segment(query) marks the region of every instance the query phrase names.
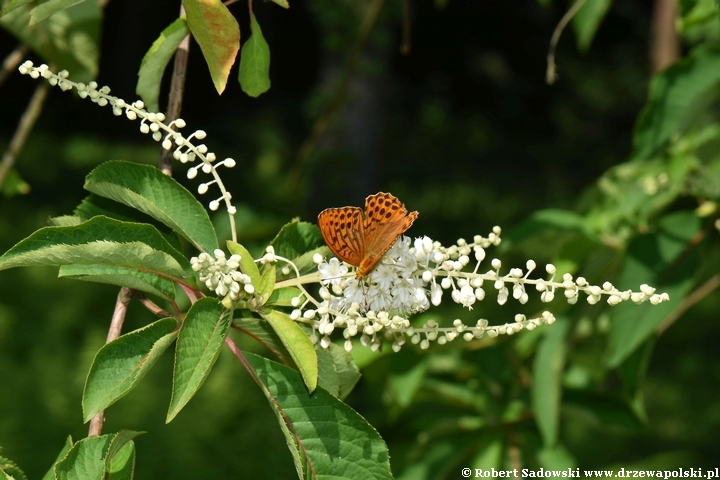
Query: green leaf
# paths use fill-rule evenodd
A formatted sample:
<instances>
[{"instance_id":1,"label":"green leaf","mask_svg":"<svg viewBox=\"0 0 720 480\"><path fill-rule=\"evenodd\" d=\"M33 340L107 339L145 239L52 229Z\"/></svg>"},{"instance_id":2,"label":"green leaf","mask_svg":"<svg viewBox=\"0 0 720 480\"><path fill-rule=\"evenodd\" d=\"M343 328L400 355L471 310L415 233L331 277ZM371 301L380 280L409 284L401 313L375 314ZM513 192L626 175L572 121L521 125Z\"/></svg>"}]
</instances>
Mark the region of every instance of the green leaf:
<instances>
[{"instance_id":1,"label":"green leaf","mask_svg":"<svg viewBox=\"0 0 720 480\"><path fill-rule=\"evenodd\" d=\"M670 141L674 136L683 132L696 121L702 117L701 113L709 108L717 97L720 90L720 47L696 46L685 58L653 77L650 84L648 102L640 114L635 126L633 139L634 151L633 158L639 160L646 159L654 155Z\"/></svg>"},{"instance_id":2,"label":"green leaf","mask_svg":"<svg viewBox=\"0 0 720 480\"><path fill-rule=\"evenodd\" d=\"M172 318L166 318L124 335L103 346L96 354L86 381L82 401L84 422L88 421L95 415L105 409L130 392L149 371L177 336L177 321Z\"/></svg>"},{"instance_id":3,"label":"green leaf","mask_svg":"<svg viewBox=\"0 0 720 480\"><path fill-rule=\"evenodd\" d=\"M247 274L250 277L252 285L256 286L259 285L261 276L258 267L249 251L243 246L235 242L228 240L226 244L230 253L240 255L240 267L243 273Z\"/></svg>"},{"instance_id":4,"label":"green leaf","mask_svg":"<svg viewBox=\"0 0 720 480\"><path fill-rule=\"evenodd\" d=\"M310 392L312 392L316 389L318 380L318 359L313 344L305 332L301 329L299 325L286 314L276 310L269 310L261 314L261 315L272 327L291 356L295 364L298 368Z\"/></svg>"},{"instance_id":5,"label":"green leaf","mask_svg":"<svg viewBox=\"0 0 720 480\"><path fill-rule=\"evenodd\" d=\"M95 265L62 265L57 276L78 280L122 286L156 295L169 301L174 300L176 294L174 282L161 276L155 275L138 270L119 266Z\"/></svg>"},{"instance_id":6,"label":"green leaf","mask_svg":"<svg viewBox=\"0 0 720 480\"><path fill-rule=\"evenodd\" d=\"M565 364L566 354L565 342L570 328L570 320L561 316L552 326L548 327L545 335L539 345L533 368L532 398L533 408L539 429L546 447L552 447L557 443L562 384L562 375Z\"/></svg>"},{"instance_id":7,"label":"green leaf","mask_svg":"<svg viewBox=\"0 0 720 480\"><path fill-rule=\"evenodd\" d=\"M242 47L239 74L239 81L243 91L252 97L257 97L268 90L271 84L269 76L270 60L270 52L269 47L263 36L261 29L254 15L251 10L251 35Z\"/></svg>"},{"instance_id":8,"label":"green leaf","mask_svg":"<svg viewBox=\"0 0 720 480\"><path fill-rule=\"evenodd\" d=\"M31 14L30 25L31 27L41 22L58 12L85 1L86 0L49 0L38 5L31 10Z\"/></svg>"},{"instance_id":9,"label":"green leaf","mask_svg":"<svg viewBox=\"0 0 720 480\"><path fill-rule=\"evenodd\" d=\"M283 344L280 338L269 323L257 318L248 317L244 318L235 318L232 323L242 332L250 336L261 344L266 348L280 361L284 364L289 366L293 365L292 357Z\"/></svg>"},{"instance_id":10,"label":"green leaf","mask_svg":"<svg viewBox=\"0 0 720 480\"><path fill-rule=\"evenodd\" d=\"M618 427L624 430L636 432L640 431L644 428L644 424L634 411L628 402L610 395L587 390L573 389L565 389L564 394L564 403L582 408L585 412L590 414L598 424L608 427Z\"/></svg>"},{"instance_id":11,"label":"green leaf","mask_svg":"<svg viewBox=\"0 0 720 480\"><path fill-rule=\"evenodd\" d=\"M20 7L21 7L35 0L9 0L4 7L0 12L0 17L1 17Z\"/></svg>"},{"instance_id":12,"label":"green leaf","mask_svg":"<svg viewBox=\"0 0 720 480\"><path fill-rule=\"evenodd\" d=\"M66 69L72 73L73 80L86 83L94 79L98 71L100 32L102 20L102 13L97 0L88 0L61 11L41 23L30 26L30 14L35 2L25 4L21 6L15 3L6 5L6 14L0 20L0 25L11 33L20 41L27 44L45 63L55 65L58 70Z\"/></svg>"},{"instance_id":13,"label":"green leaf","mask_svg":"<svg viewBox=\"0 0 720 480\"><path fill-rule=\"evenodd\" d=\"M109 434L97 437L91 437L85 438L75 443L64 458L55 465L54 472L57 480L94 479L100 479L105 478L106 468L106 463L120 448L143 432L124 431L114 434Z\"/></svg>"},{"instance_id":14,"label":"green leaf","mask_svg":"<svg viewBox=\"0 0 720 480\"><path fill-rule=\"evenodd\" d=\"M31 185L24 181L17 170L12 167L8 172L0 189L0 193L7 198L11 198L17 195L23 195L28 194L31 190Z\"/></svg>"},{"instance_id":15,"label":"green leaf","mask_svg":"<svg viewBox=\"0 0 720 480\"><path fill-rule=\"evenodd\" d=\"M170 245L155 228L149 225L122 222L105 217L95 217L76 226L42 228L20 242L0 257L0 270L16 267L29 266L55 266L75 264L121 266L147 272L165 275L182 281L194 283L194 274L187 259Z\"/></svg>"},{"instance_id":16,"label":"green leaf","mask_svg":"<svg viewBox=\"0 0 720 480\"><path fill-rule=\"evenodd\" d=\"M576 35L577 48L582 52L586 52L590 47L597 31L599 27L606 15L612 3L612 0L586 0L584 5L579 9L573 17L571 23Z\"/></svg>"},{"instance_id":17,"label":"green leaf","mask_svg":"<svg viewBox=\"0 0 720 480\"><path fill-rule=\"evenodd\" d=\"M302 294L302 291L297 288L293 287L286 287L273 290L265 305L272 306L282 306L287 307L292 306L292 299L297 297Z\"/></svg>"},{"instance_id":18,"label":"green leaf","mask_svg":"<svg viewBox=\"0 0 720 480\"><path fill-rule=\"evenodd\" d=\"M155 112L159 111L159 95L163 75L170 60L175 53L182 40L190 33L185 18L178 18L162 31L160 35L154 42L143 58L138 74L138 81L135 93L141 97L148 111Z\"/></svg>"},{"instance_id":19,"label":"green leaf","mask_svg":"<svg viewBox=\"0 0 720 480\"><path fill-rule=\"evenodd\" d=\"M289 7L287 0L270 0L274 3L286 9L290 8Z\"/></svg>"},{"instance_id":20,"label":"green leaf","mask_svg":"<svg viewBox=\"0 0 720 480\"><path fill-rule=\"evenodd\" d=\"M173 379L173 390L170 405L166 419L166 423L170 422L196 393L205 381L219 355L219 350L228 332L232 317L232 312L225 309L216 298L205 297L199 300L189 310L181 328L177 342L176 349Z\"/></svg>"},{"instance_id":21,"label":"green leaf","mask_svg":"<svg viewBox=\"0 0 720 480\"><path fill-rule=\"evenodd\" d=\"M343 348L338 345L331 343L327 349L323 349L320 345L316 345L316 351L318 359L318 385L336 397L342 399L346 398L355 386L361 375L359 370L353 361L351 355Z\"/></svg>"},{"instance_id":22,"label":"green leaf","mask_svg":"<svg viewBox=\"0 0 720 480\"><path fill-rule=\"evenodd\" d=\"M317 266L313 260L314 253L318 253L324 257L330 256L331 252L325 244L321 234L317 225L306 222L302 222L295 220L283 226L271 243L274 249L276 254L292 260L298 269L301 275L313 271L317 271ZM295 278L295 271L286 276L280 274L278 278Z\"/></svg>"},{"instance_id":23,"label":"green leaf","mask_svg":"<svg viewBox=\"0 0 720 480\"><path fill-rule=\"evenodd\" d=\"M577 465L577 462L570 452L561 444L557 444L552 447L542 449L538 453L538 459L541 466L547 470L554 470L558 471L571 469L575 469Z\"/></svg>"},{"instance_id":24,"label":"green leaf","mask_svg":"<svg viewBox=\"0 0 720 480\"><path fill-rule=\"evenodd\" d=\"M206 211L190 192L173 179L151 166L122 161L110 161L104 163L88 174L84 188L98 195L111 199L139 210L166 225L200 250L207 252L211 252L218 248L217 239L214 228Z\"/></svg>"},{"instance_id":25,"label":"green leaf","mask_svg":"<svg viewBox=\"0 0 720 480\"><path fill-rule=\"evenodd\" d=\"M55 480L55 465L63 459L67 454L73 446L72 437L69 435L63 447L56 458L55 462L53 464L44 476L42 480Z\"/></svg>"},{"instance_id":26,"label":"green leaf","mask_svg":"<svg viewBox=\"0 0 720 480\"><path fill-rule=\"evenodd\" d=\"M262 275L256 287L255 293L260 299L260 305L264 305L269 298L272 292L275 285L276 277L276 269L274 265L268 265L266 270Z\"/></svg>"},{"instance_id":27,"label":"green leaf","mask_svg":"<svg viewBox=\"0 0 720 480\"><path fill-rule=\"evenodd\" d=\"M322 389L318 389L310 395L297 372L292 369L250 353L244 353L245 358L255 371L255 375L277 416L296 465L299 477L346 479L392 479L387 446L374 428L356 412Z\"/></svg>"},{"instance_id":28,"label":"green leaf","mask_svg":"<svg viewBox=\"0 0 720 480\"><path fill-rule=\"evenodd\" d=\"M200 46L207 64L216 89L220 94L224 91L230 71L239 49L240 41L240 30L236 20L221 0L183 0L182 3L186 11L188 25L193 36Z\"/></svg>"},{"instance_id":29,"label":"green leaf","mask_svg":"<svg viewBox=\"0 0 720 480\"><path fill-rule=\"evenodd\" d=\"M132 439L146 432L141 431L121 430L114 436L105 456L105 468L106 472L111 473L114 469L118 474L118 478L125 477L132 478L134 464L134 446ZM128 466L128 461L132 459L133 463ZM114 475L111 479L115 480Z\"/></svg>"},{"instance_id":30,"label":"green leaf","mask_svg":"<svg viewBox=\"0 0 720 480\"><path fill-rule=\"evenodd\" d=\"M271 243L274 249L276 254L292 260L304 254L326 245L325 244L319 229L315 224L295 220L283 226Z\"/></svg>"},{"instance_id":31,"label":"green leaf","mask_svg":"<svg viewBox=\"0 0 720 480\"><path fill-rule=\"evenodd\" d=\"M25 473L21 470L15 462L1 455L0 456L0 480L27 480Z\"/></svg>"},{"instance_id":32,"label":"green leaf","mask_svg":"<svg viewBox=\"0 0 720 480\"><path fill-rule=\"evenodd\" d=\"M111 458L109 462L106 461L106 470L108 473L108 477L114 480L133 480L134 476L134 470L136 454L134 442L128 442Z\"/></svg>"},{"instance_id":33,"label":"green leaf","mask_svg":"<svg viewBox=\"0 0 720 480\"><path fill-rule=\"evenodd\" d=\"M693 279L698 261L696 248L686 255L686 248L700 228L700 220L691 212L677 212L667 216L661 220L655 233L638 237L628 247L627 257L617 283L618 287L622 289L646 283L656 288L658 293L667 292L671 300L652 306L648 301L638 306L629 301L613 307L610 311L611 326L606 355L606 365L611 368L617 367L654 333L656 329L666 318L677 310L693 283Z\"/></svg>"}]
</instances>

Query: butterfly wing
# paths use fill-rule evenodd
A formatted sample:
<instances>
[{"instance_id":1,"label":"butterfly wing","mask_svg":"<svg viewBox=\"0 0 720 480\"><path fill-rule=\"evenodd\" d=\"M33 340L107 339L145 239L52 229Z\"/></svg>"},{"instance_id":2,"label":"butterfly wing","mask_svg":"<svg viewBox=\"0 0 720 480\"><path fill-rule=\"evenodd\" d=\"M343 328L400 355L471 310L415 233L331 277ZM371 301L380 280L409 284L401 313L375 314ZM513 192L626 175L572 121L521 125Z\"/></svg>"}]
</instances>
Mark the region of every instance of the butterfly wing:
<instances>
[{"instance_id":1,"label":"butterfly wing","mask_svg":"<svg viewBox=\"0 0 720 480\"><path fill-rule=\"evenodd\" d=\"M366 198L365 207L366 218L362 220L365 243L365 251L358 266L358 278L365 276L403 233L408 230L418 216L418 212L414 211L409 213L403 203L391 194L381 192Z\"/></svg>"},{"instance_id":2,"label":"butterfly wing","mask_svg":"<svg viewBox=\"0 0 720 480\"><path fill-rule=\"evenodd\" d=\"M342 208L330 208L321 212L318 217L318 225L325 242L336 256L351 265L358 266L365 255L366 249L363 231L363 220L361 208L355 207L344 207Z\"/></svg>"}]
</instances>

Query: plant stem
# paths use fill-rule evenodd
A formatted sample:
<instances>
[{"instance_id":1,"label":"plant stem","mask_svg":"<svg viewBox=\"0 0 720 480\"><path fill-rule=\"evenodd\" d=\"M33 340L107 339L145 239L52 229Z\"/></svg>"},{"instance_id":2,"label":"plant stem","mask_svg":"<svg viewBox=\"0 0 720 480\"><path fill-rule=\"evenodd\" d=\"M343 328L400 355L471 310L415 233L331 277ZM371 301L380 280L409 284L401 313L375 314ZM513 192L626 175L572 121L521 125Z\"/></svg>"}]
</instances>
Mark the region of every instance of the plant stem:
<instances>
[{"instance_id":1,"label":"plant stem","mask_svg":"<svg viewBox=\"0 0 720 480\"><path fill-rule=\"evenodd\" d=\"M184 92L184 86L187 75L187 68L189 53L190 35L187 35L180 43L175 54L175 59L166 115L168 124L180 117ZM172 176L172 151L163 149L158 167L165 175ZM180 16L185 14L184 8L181 5Z\"/></svg>"},{"instance_id":2,"label":"plant stem","mask_svg":"<svg viewBox=\"0 0 720 480\"><path fill-rule=\"evenodd\" d=\"M42 110L45 101L50 87L47 82L41 82L36 89L30 101L26 110L21 117L19 124L11 140L8 148L0 162L0 188L1 190L8 173L15 163L16 159L23 147Z\"/></svg>"},{"instance_id":3,"label":"plant stem","mask_svg":"<svg viewBox=\"0 0 720 480\"><path fill-rule=\"evenodd\" d=\"M106 344L116 339L120 336L128 306L130 302L132 294L132 290L127 287L122 287L119 292L107 337ZM98 436L101 434L104 421L104 411L101 411L91 419L89 429L88 436Z\"/></svg>"}]
</instances>

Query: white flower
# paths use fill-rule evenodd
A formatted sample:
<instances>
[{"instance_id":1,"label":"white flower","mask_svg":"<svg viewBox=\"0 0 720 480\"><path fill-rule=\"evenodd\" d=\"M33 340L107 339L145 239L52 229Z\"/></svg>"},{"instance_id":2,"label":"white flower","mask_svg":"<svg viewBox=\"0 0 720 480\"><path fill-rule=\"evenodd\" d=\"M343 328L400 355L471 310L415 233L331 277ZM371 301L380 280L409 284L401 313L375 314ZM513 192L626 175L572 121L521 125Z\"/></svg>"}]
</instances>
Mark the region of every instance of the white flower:
<instances>
[{"instance_id":1,"label":"white flower","mask_svg":"<svg viewBox=\"0 0 720 480\"><path fill-rule=\"evenodd\" d=\"M347 274L348 270L347 266L341 264L337 258L333 257L327 262L321 263L318 267L320 274L322 284L340 284L343 276Z\"/></svg>"}]
</instances>

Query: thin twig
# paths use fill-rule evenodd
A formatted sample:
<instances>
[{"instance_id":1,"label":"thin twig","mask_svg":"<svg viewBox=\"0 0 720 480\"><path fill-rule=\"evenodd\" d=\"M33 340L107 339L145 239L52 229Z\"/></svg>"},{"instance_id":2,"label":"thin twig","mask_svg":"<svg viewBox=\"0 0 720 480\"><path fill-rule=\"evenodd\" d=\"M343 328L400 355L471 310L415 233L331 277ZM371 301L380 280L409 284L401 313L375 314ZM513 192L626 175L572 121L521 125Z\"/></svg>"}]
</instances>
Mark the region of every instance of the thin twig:
<instances>
[{"instance_id":1,"label":"thin twig","mask_svg":"<svg viewBox=\"0 0 720 480\"><path fill-rule=\"evenodd\" d=\"M11 72L15 71L19 65L27 55L30 49L26 44L22 43L15 48L9 55L7 55L0 68L0 87L9 76Z\"/></svg>"},{"instance_id":2,"label":"thin twig","mask_svg":"<svg viewBox=\"0 0 720 480\"><path fill-rule=\"evenodd\" d=\"M669 316L656 328L655 332L657 336L661 335L676 321L689 309L703 299L717 288L720 287L720 274L716 274L706 281L706 282L684 298L679 308L674 313Z\"/></svg>"},{"instance_id":3,"label":"thin twig","mask_svg":"<svg viewBox=\"0 0 720 480\"><path fill-rule=\"evenodd\" d=\"M187 35L180 43L175 54L175 59L167 110L166 115L168 123L173 121L180 117L181 110L184 91L184 86L187 75L187 68L189 55L190 35ZM168 176L172 176L172 151L163 149L159 163L159 169ZM181 5L180 16L185 14L184 8Z\"/></svg>"},{"instance_id":4,"label":"thin twig","mask_svg":"<svg viewBox=\"0 0 720 480\"><path fill-rule=\"evenodd\" d=\"M350 82L359 64L363 48L377 20L385 0L373 0L366 11L358 40L352 48L346 68L336 91L322 113L313 126L310 134L301 146L296 157L296 163L288 178L288 186L291 192L296 189L305 163L311 154L318 142L329 126L342 105L347 93Z\"/></svg>"},{"instance_id":5,"label":"thin twig","mask_svg":"<svg viewBox=\"0 0 720 480\"><path fill-rule=\"evenodd\" d=\"M410 54L411 50L411 21L410 4L410 0L403 0L403 12L402 35L402 43L400 49L400 53L406 56Z\"/></svg>"},{"instance_id":6,"label":"thin twig","mask_svg":"<svg viewBox=\"0 0 720 480\"><path fill-rule=\"evenodd\" d=\"M107 337L106 344L116 339L120 336L128 306L130 302L132 294L132 290L127 287L122 287L119 292ZM98 436L101 434L104 421L104 410L97 414L91 419L89 429L88 436Z\"/></svg>"},{"instance_id":7,"label":"thin twig","mask_svg":"<svg viewBox=\"0 0 720 480\"><path fill-rule=\"evenodd\" d=\"M556 48L563 31L580 8L585 4L586 0L576 0L570 9L564 15L554 30L550 43L547 59L546 81L550 86L557 80L559 79L556 68L555 57Z\"/></svg>"},{"instance_id":8,"label":"thin twig","mask_svg":"<svg viewBox=\"0 0 720 480\"><path fill-rule=\"evenodd\" d=\"M0 190L10 170L14 166L16 159L24 145L41 112L49 90L49 84L46 82L41 82L36 89L30 101L26 110L21 117L19 124L11 140L8 148L0 162Z\"/></svg>"},{"instance_id":9,"label":"thin twig","mask_svg":"<svg viewBox=\"0 0 720 480\"><path fill-rule=\"evenodd\" d=\"M134 294L135 298L148 310L155 315L159 317L164 318L172 317L174 315L172 313L165 310L156 304L151 300L142 292L136 291Z\"/></svg>"}]
</instances>

